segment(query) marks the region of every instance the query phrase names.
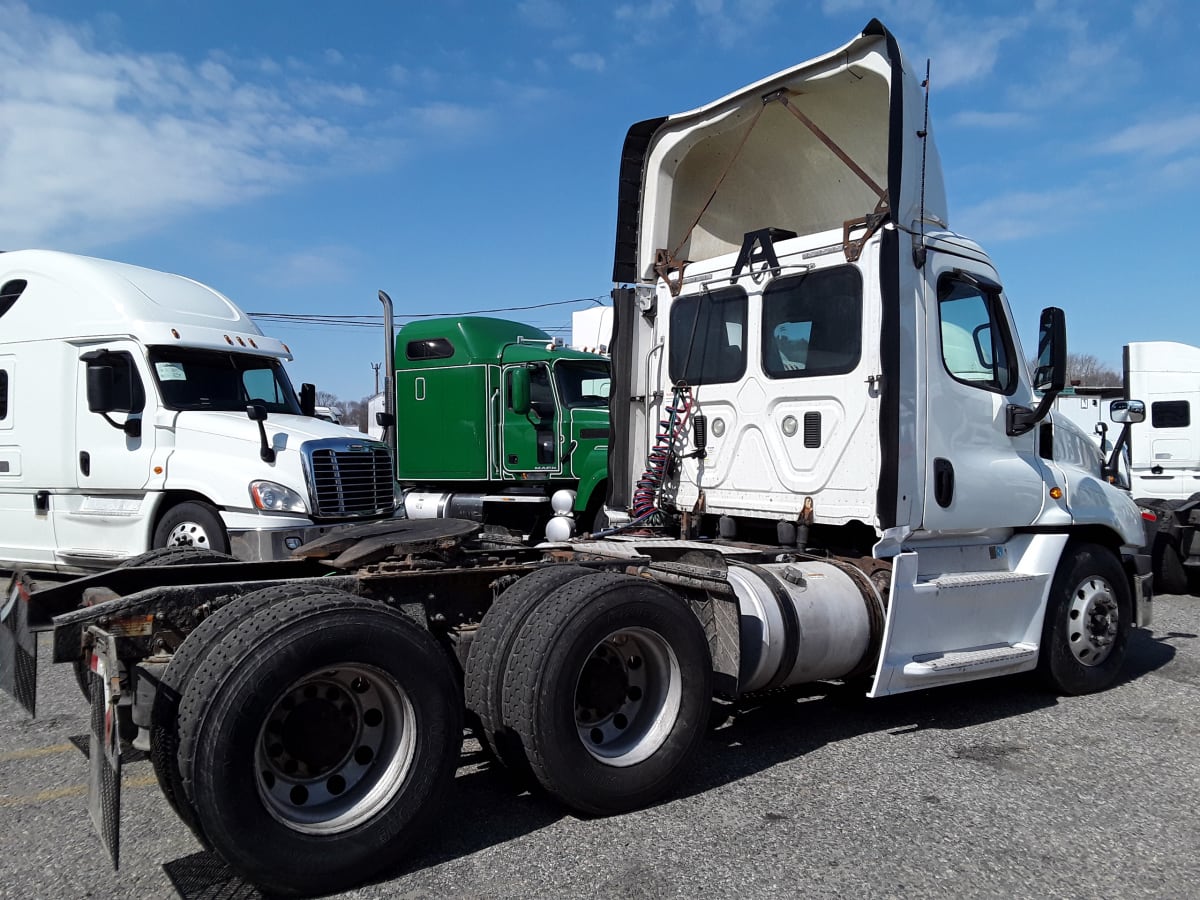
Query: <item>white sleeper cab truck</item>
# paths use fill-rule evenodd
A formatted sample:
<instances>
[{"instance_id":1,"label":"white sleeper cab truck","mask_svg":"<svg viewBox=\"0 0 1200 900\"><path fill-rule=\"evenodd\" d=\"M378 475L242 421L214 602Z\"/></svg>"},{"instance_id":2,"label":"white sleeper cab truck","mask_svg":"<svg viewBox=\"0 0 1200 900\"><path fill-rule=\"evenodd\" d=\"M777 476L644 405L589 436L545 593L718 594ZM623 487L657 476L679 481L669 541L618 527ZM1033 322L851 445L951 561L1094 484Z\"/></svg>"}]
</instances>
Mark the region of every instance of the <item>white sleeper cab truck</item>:
<instances>
[{"instance_id":1,"label":"white sleeper cab truck","mask_svg":"<svg viewBox=\"0 0 1200 900\"><path fill-rule=\"evenodd\" d=\"M390 516L395 508L387 447L303 413L282 364L292 355L280 341L264 336L247 316L222 294L193 280L129 265L49 251L27 250L0 253L0 566L72 572L109 567L154 548L192 545L250 560L276 559L304 541L313 526Z\"/></svg>"},{"instance_id":2,"label":"white sleeper cab truck","mask_svg":"<svg viewBox=\"0 0 1200 900\"><path fill-rule=\"evenodd\" d=\"M1149 565L1138 507L1102 477L1099 450L1079 429L1058 429L1033 391L1062 388L1066 342L1061 311L1044 312L1036 373L1028 372L999 275L981 248L948 228L941 173L917 80L884 27L874 20L849 44L694 111L637 124L628 133L622 158L616 247L608 527L587 540L495 548L478 539L480 523L458 519L403 519L333 530L279 563L119 568L33 594L18 577L0 602L0 685L34 710L37 629L51 630L55 661L87 664L93 723L90 799L103 841L117 860L121 743L110 726L128 705L169 803L205 844L245 878L273 893L336 892L396 863L417 837L436 841L439 795L454 782L465 714L499 761L569 808L587 815L615 814L652 803L680 782L704 735L714 698L732 706L777 689L864 691L874 696L1027 671L1056 693L1100 691L1118 678L1132 626L1150 621Z\"/></svg>"},{"instance_id":3,"label":"white sleeper cab truck","mask_svg":"<svg viewBox=\"0 0 1200 900\"><path fill-rule=\"evenodd\" d=\"M1113 481L1129 489L1147 519L1155 586L1160 593L1185 594L1200 573L1200 427L1200 419L1193 416L1193 407L1200 411L1200 348L1175 341L1131 342L1123 347L1123 387L1079 386L1055 399L1054 419L1068 418L1089 434L1105 454ZM1131 405L1140 412L1132 427L1115 431L1110 423L1124 423Z\"/></svg>"},{"instance_id":4,"label":"white sleeper cab truck","mask_svg":"<svg viewBox=\"0 0 1200 900\"><path fill-rule=\"evenodd\" d=\"M1128 436L1128 473L1131 492L1139 505L1155 512L1152 554L1155 576L1161 592L1184 594L1200 580L1200 348L1176 342L1133 342L1124 347L1124 376L1125 398L1138 398L1146 405L1146 420L1131 429Z\"/></svg>"}]
</instances>

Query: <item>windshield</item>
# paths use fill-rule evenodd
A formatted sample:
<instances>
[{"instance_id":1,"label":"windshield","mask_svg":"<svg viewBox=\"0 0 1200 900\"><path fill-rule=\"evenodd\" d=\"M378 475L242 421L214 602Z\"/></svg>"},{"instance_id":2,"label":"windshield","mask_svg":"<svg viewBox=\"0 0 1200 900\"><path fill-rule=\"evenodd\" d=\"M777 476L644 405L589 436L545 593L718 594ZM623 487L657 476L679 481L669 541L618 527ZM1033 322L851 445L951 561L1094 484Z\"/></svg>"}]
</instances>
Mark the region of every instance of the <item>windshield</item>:
<instances>
[{"instance_id":1,"label":"windshield","mask_svg":"<svg viewBox=\"0 0 1200 900\"><path fill-rule=\"evenodd\" d=\"M216 410L244 412L249 403L262 403L269 413L300 414L299 404L282 364L278 359L231 352L211 351L159 346L150 348L149 354L154 374L164 405L175 410Z\"/></svg>"},{"instance_id":2,"label":"windshield","mask_svg":"<svg viewBox=\"0 0 1200 900\"><path fill-rule=\"evenodd\" d=\"M554 366L554 377L561 401L566 408L607 408L610 391L610 368L607 362L600 360L558 360Z\"/></svg>"}]
</instances>

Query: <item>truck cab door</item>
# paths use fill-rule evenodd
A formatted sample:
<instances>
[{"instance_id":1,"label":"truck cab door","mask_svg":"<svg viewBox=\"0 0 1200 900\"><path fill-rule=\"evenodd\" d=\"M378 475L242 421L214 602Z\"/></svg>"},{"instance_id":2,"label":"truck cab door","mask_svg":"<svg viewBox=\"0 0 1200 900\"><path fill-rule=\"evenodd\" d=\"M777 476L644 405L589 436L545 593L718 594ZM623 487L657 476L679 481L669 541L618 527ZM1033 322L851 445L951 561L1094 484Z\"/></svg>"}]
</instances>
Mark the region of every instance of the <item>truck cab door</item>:
<instances>
[{"instance_id":1,"label":"truck cab door","mask_svg":"<svg viewBox=\"0 0 1200 900\"><path fill-rule=\"evenodd\" d=\"M549 475L561 471L560 408L554 390L549 366L544 363L507 366L503 369L504 401L502 405L501 460L503 470L507 473L545 472ZM528 377L528 409L522 409L523 403L514 404L513 382L515 377ZM515 375L520 368L527 376Z\"/></svg>"},{"instance_id":2,"label":"truck cab door","mask_svg":"<svg viewBox=\"0 0 1200 900\"><path fill-rule=\"evenodd\" d=\"M153 390L147 390L148 375L138 363L145 358L140 348L131 342L111 341L98 348L80 348L76 387L74 464L76 490L60 498L55 510L55 530L60 554L74 561L101 560L129 555L145 549L148 516L152 511L146 501L146 488L154 478L152 471L155 442L154 409L157 405ZM97 376L104 375L107 410L95 412ZM92 395L89 399L89 378L92 382Z\"/></svg>"},{"instance_id":3,"label":"truck cab door","mask_svg":"<svg viewBox=\"0 0 1200 900\"><path fill-rule=\"evenodd\" d=\"M1006 409L1009 404L1031 405L1033 394L1000 286L991 267L982 262L941 254L930 254L926 342L927 420L923 528L928 531L957 531L1020 526L1032 523L1042 510L1045 493L1045 469L1036 452L1036 427L1016 436L1007 434Z\"/></svg>"}]
</instances>

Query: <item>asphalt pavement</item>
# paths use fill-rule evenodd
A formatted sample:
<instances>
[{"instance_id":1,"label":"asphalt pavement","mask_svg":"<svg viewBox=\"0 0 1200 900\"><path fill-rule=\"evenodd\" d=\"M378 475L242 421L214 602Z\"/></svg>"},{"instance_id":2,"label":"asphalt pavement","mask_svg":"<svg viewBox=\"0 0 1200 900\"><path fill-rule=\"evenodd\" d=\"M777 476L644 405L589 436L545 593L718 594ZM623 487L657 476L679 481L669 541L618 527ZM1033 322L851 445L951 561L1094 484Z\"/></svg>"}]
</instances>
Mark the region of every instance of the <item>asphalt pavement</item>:
<instances>
[{"instance_id":1,"label":"asphalt pavement","mask_svg":"<svg viewBox=\"0 0 1200 900\"><path fill-rule=\"evenodd\" d=\"M810 696L779 696L763 702L710 733L687 780L674 794L650 809L606 819L578 819L545 798L524 792L484 759L473 739L466 742L454 790L421 846L376 882L339 896L348 898L545 897L665 898L672 897L955 897L1168 898L1200 896L1200 597L1158 597L1153 629L1134 632L1121 683L1108 691L1087 697L1054 698L1018 676L870 701L844 688ZM0 696L0 898L175 898L229 900L260 897L198 844L160 795L147 759L127 760L124 769L121 870L113 871L90 824L86 800L87 761L71 738L87 734L87 709L66 666L52 666L44 640L39 653L39 718L31 721L11 698Z\"/></svg>"}]
</instances>

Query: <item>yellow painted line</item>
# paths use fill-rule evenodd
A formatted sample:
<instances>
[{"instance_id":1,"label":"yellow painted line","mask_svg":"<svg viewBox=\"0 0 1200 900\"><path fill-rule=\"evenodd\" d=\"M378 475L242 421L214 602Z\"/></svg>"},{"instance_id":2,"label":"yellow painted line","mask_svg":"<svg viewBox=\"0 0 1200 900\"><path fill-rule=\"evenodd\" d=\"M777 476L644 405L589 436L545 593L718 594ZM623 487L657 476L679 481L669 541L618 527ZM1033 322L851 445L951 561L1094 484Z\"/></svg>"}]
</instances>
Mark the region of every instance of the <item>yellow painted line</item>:
<instances>
[{"instance_id":1,"label":"yellow painted line","mask_svg":"<svg viewBox=\"0 0 1200 900\"><path fill-rule=\"evenodd\" d=\"M70 751L79 752L78 748L73 743L65 743L46 747L29 749L0 754L0 763L18 760L28 759L64 753Z\"/></svg>"},{"instance_id":2,"label":"yellow painted line","mask_svg":"<svg viewBox=\"0 0 1200 900\"><path fill-rule=\"evenodd\" d=\"M76 784L47 790L28 795L0 796L0 808L7 808L41 803L69 797L86 795L88 790L87 785ZM158 779L152 774L123 778L122 783L124 788L143 787L155 785Z\"/></svg>"}]
</instances>

